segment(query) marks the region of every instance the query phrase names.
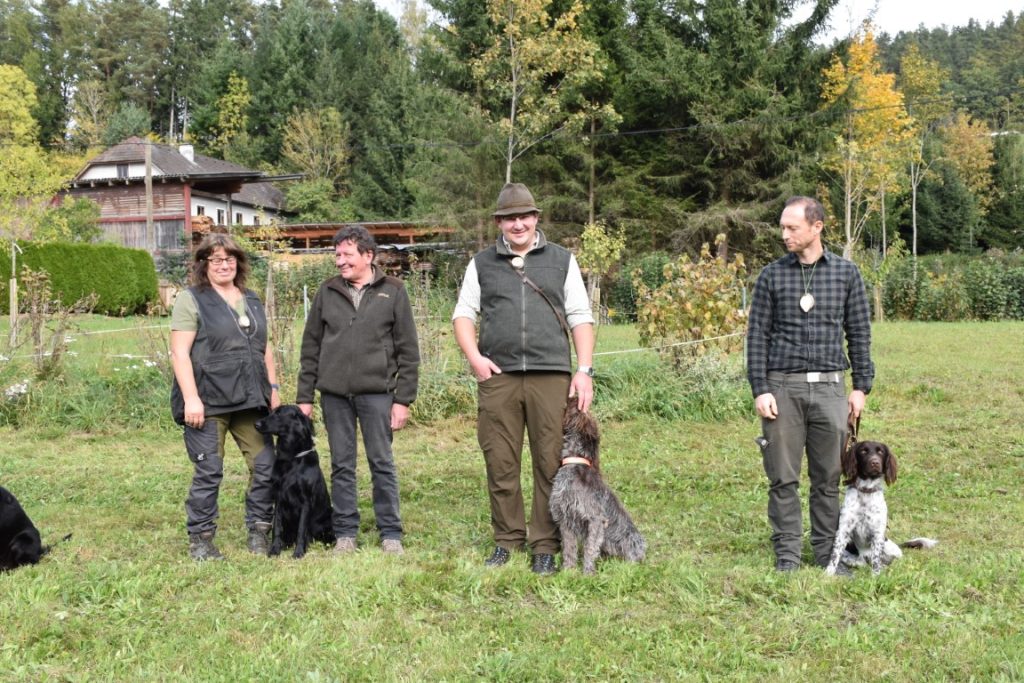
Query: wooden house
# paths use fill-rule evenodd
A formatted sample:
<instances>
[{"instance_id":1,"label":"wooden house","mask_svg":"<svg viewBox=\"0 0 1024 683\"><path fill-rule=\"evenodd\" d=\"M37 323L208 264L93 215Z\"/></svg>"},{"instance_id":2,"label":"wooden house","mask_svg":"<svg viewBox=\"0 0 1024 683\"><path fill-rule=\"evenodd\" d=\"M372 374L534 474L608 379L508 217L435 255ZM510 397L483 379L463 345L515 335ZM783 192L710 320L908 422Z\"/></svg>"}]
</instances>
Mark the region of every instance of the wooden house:
<instances>
[{"instance_id":1,"label":"wooden house","mask_svg":"<svg viewBox=\"0 0 1024 683\"><path fill-rule=\"evenodd\" d=\"M63 197L90 199L100 205L100 225L107 240L130 247L146 249L154 254L180 250L192 244L193 223L209 227L234 225L253 226L275 219L285 219L284 195L263 172L195 153L191 145L170 146L132 137L108 149L88 162L67 186ZM272 180L292 180L300 176L277 177Z\"/></svg>"}]
</instances>

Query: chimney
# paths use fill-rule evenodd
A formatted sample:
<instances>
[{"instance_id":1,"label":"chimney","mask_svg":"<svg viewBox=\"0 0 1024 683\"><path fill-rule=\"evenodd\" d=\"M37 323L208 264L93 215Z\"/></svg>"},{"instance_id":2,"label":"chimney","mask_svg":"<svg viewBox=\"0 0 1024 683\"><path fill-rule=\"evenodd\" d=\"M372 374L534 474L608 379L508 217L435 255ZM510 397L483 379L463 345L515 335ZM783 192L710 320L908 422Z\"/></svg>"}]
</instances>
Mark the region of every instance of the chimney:
<instances>
[{"instance_id":1,"label":"chimney","mask_svg":"<svg viewBox=\"0 0 1024 683\"><path fill-rule=\"evenodd\" d=\"M179 146L179 153L184 157L190 162L194 162L194 149L193 145L189 144L183 144Z\"/></svg>"}]
</instances>

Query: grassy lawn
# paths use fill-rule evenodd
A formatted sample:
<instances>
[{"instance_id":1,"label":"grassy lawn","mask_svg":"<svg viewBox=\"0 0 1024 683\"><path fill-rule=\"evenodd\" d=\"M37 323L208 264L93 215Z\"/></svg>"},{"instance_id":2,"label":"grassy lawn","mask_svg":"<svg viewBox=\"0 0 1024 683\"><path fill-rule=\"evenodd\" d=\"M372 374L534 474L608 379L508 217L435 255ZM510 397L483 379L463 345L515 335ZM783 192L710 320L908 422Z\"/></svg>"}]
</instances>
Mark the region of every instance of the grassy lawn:
<instances>
[{"instance_id":1,"label":"grassy lawn","mask_svg":"<svg viewBox=\"0 0 1024 683\"><path fill-rule=\"evenodd\" d=\"M366 462L360 463L361 550L341 559L318 547L303 560L254 558L246 554L242 510L246 473L236 450L229 450L218 539L227 562L196 564L187 558L183 505L191 474L179 433L163 428L67 434L41 428L0 430L0 483L16 492L47 540L75 533L38 566L0 575L0 670L3 681L66 681L631 680L1024 680L1024 636L1020 634L1024 507L1019 486L1024 470L1024 364L1020 363L1024 323L887 323L875 327L876 389L869 398L860 437L887 441L901 462L901 477L889 491L890 535L897 541L922 534L941 540L933 551L912 551L876 579L863 569L851 580L829 578L813 567L785 576L772 571L764 476L753 437L760 431L754 414L720 423L646 419L603 422L605 476L623 499L649 542L649 560L640 566L605 560L591 579L570 571L543 580L531 574L524 554L497 571L481 566L491 546L484 473L471 415L406 430L396 436L407 554L386 558L377 547ZM598 351L623 350L636 346L630 329L603 328ZM91 337L106 354L140 352L116 333ZM132 322L95 320L91 329L131 327ZM624 354L600 357L605 369L628 361ZM597 412L601 416L602 387L599 376Z\"/></svg>"}]
</instances>

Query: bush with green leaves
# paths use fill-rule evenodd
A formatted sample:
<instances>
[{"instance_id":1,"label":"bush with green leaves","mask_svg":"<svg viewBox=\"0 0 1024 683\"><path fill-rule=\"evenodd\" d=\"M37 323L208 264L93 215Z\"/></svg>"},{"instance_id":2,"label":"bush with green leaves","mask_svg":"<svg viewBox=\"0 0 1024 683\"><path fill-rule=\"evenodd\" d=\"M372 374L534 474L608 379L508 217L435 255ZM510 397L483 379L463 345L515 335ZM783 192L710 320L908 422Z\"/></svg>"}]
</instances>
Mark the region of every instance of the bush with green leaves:
<instances>
[{"instance_id":1,"label":"bush with green leaves","mask_svg":"<svg viewBox=\"0 0 1024 683\"><path fill-rule=\"evenodd\" d=\"M926 271L919 281L916 305L913 319L923 321L940 321L951 322L970 318L970 301L959 272L935 274Z\"/></svg>"},{"instance_id":2,"label":"bush with green leaves","mask_svg":"<svg viewBox=\"0 0 1024 683\"><path fill-rule=\"evenodd\" d=\"M898 263L885 280L883 302L887 316L896 319L935 321L1022 319L1024 315L1024 266L1021 262L1021 255L995 251L977 258L954 254L933 255L918 259L915 279L915 266L911 260L905 259Z\"/></svg>"},{"instance_id":3,"label":"bush with green leaves","mask_svg":"<svg viewBox=\"0 0 1024 683\"><path fill-rule=\"evenodd\" d=\"M712 350L725 353L738 351L742 346L742 334L746 325L746 315L743 309L743 291L747 273L742 254L738 254L730 261L721 255L712 255L709 244L704 243L696 261L685 255L664 267L665 282L654 290L646 286L638 272L635 281L639 303L637 324L642 345L663 347L663 353L677 370L685 369L696 359ZM718 243L725 238L719 234Z\"/></svg>"},{"instance_id":4,"label":"bush with green leaves","mask_svg":"<svg viewBox=\"0 0 1024 683\"><path fill-rule=\"evenodd\" d=\"M46 243L20 243L19 266L26 266L36 272L46 272L54 295L65 306L71 306L91 295L96 294L95 312L108 315L125 315L143 311L158 302L158 285L154 261L148 252L105 243L97 244L50 242ZM9 294L10 260L0 258L0 310L8 312Z\"/></svg>"},{"instance_id":5,"label":"bush with green leaves","mask_svg":"<svg viewBox=\"0 0 1024 683\"><path fill-rule=\"evenodd\" d=\"M673 260L667 252L656 251L632 258L621 268L612 283L608 297L609 311L612 318L617 321L635 321L637 314L637 288L635 282L637 278L651 291L659 287L665 282L664 267Z\"/></svg>"},{"instance_id":6,"label":"bush with green leaves","mask_svg":"<svg viewBox=\"0 0 1024 683\"><path fill-rule=\"evenodd\" d=\"M971 317L982 320L997 320L1009 317L1010 306L1012 297L1012 289L1007 277L1007 271L999 264L993 260L985 258L969 263L963 272L964 287L970 306Z\"/></svg>"}]
</instances>

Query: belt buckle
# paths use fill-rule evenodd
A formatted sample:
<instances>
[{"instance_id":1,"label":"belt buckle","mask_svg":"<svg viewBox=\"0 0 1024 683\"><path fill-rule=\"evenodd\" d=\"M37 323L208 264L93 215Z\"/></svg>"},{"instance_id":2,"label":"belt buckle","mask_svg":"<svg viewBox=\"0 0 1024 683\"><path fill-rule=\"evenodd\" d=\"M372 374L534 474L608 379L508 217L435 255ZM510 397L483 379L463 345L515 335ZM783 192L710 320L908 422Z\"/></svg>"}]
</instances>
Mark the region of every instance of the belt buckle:
<instances>
[{"instance_id":1,"label":"belt buckle","mask_svg":"<svg viewBox=\"0 0 1024 683\"><path fill-rule=\"evenodd\" d=\"M823 373L819 372L807 372L806 375L806 381L809 383L817 383L822 381L821 374Z\"/></svg>"}]
</instances>

